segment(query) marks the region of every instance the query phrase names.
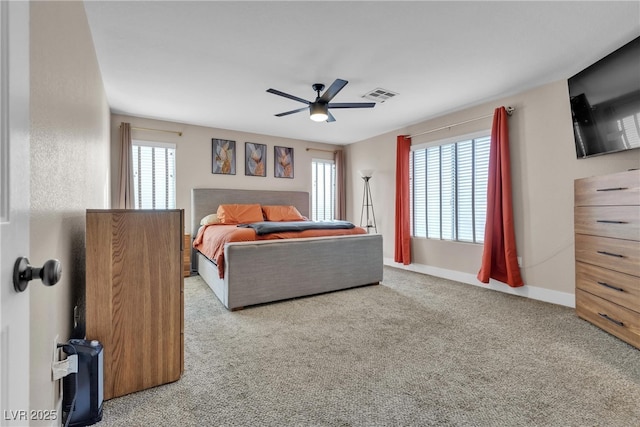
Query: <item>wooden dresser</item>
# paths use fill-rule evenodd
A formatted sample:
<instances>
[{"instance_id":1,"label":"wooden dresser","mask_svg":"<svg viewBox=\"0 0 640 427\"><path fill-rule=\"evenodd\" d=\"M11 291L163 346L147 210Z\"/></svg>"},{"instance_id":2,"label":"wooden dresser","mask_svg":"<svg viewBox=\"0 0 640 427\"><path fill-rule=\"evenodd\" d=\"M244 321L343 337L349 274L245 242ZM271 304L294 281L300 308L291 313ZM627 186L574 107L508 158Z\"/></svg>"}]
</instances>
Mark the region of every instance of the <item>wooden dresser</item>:
<instances>
[{"instance_id":1,"label":"wooden dresser","mask_svg":"<svg viewBox=\"0 0 640 427\"><path fill-rule=\"evenodd\" d=\"M97 339L104 345L104 400L162 384L178 380L183 372L183 214L183 210L86 210L86 339Z\"/></svg>"},{"instance_id":2,"label":"wooden dresser","mask_svg":"<svg viewBox=\"0 0 640 427\"><path fill-rule=\"evenodd\" d=\"M634 346L640 349L640 169L608 175L575 180L575 247L576 269L576 309L577 315Z\"/></svg>"},{"instance_id":3,"label":"wooden dresser","mask_svg":"<svg viewBox=\"0 0 640 427\"><path fill-rule=\"evenodd\" d=\"M184 247L183 256L183 276L188 278L191 274L191 234L184 234L184 238L183 249Z\"/></svg>"}]
</instances>

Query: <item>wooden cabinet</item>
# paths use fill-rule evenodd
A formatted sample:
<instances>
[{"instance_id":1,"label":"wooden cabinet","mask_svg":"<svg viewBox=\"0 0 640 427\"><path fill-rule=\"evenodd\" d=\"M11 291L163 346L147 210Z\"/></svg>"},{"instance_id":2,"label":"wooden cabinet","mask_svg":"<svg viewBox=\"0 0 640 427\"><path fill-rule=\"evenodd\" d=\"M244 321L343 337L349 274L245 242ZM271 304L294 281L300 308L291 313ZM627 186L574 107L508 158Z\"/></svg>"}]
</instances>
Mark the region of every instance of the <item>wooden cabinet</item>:
<instances>
[{"instance_id":1,"label":"wooden cabinet","mask_svg":"<svg viewBox=\"0 0 640 427\"><path fill-rule=\"evenodd\" d=\"M585 178L575 181L575 222L576 292L576 311L578 316L588 321L640 349L640 170L634 170L605 176Z\"/></svg>"},{"instance_id":2,"label":"wooden cabinet","mask_svg":"<svg viewBox=\"0 0 640 427\"><path fill-rule=\"evenodd\" d=\"M191 234L185 234L184 237L183 249L184 247L183 256L183 276L188 278L191 274Z\"/></svg>"},{"instance_id":3,"label":"wooden cabinet","mask_svg":"<svg viewBox=\"0 0 640 427\"><path fill-rule=\"evenodd\" d=\"M104 398L108 399L177 380L183 372L183 302L183 210L88 210L86 216L86 338L99 340L104 345Z\"/></svg>"}]
</instances>

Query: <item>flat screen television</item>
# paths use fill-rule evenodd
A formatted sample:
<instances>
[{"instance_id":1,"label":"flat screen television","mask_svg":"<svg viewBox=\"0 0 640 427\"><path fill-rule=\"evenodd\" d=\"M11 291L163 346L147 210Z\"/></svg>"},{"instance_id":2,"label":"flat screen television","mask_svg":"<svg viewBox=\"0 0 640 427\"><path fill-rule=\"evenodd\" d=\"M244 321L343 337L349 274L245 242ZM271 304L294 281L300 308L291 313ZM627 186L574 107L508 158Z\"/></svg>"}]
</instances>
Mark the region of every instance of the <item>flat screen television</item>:
<instances>
[{"instance_id":1,"label":"flat screen television","mask_svg":"<svg viewBox=\"0 0 640 427\"><path fill-rule=\"evenodd\" d=\"M640 37L638 37L577 74L568 79L568 83L577 158L584 158L609 153L640 148Z\"/></svg>"}]
</instances>

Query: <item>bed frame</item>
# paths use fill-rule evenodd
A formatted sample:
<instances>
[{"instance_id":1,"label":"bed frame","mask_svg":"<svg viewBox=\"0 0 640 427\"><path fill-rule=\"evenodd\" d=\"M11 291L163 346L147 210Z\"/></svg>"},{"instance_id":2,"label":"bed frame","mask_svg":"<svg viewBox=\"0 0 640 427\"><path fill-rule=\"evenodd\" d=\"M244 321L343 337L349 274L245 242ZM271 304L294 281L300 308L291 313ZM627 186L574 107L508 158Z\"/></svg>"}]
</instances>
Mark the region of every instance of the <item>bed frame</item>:
<instances>
[{"instance_id":1,"label":"bed frame","mask_svg":"<svg viewBox=\"0 0 640 427\"><path fill-rule=\"evenodd\" d=\"M269 240L250 242L235 242L227 244L224 250L225 266L224 279L219 279L217 265L192 247L192 273L198 273L211 288L225 307L233 311L247 306L378 283L383 279L382 235L377 234L306 238L287 240ZM245 203L258 203L264 205L295 205L303 216L309 216L309 193L292 191L237 190L192 188L191 209L192 239L196 237L200 220L208 214L215 213L220 204Z\"/></svg>"}]
</instances>

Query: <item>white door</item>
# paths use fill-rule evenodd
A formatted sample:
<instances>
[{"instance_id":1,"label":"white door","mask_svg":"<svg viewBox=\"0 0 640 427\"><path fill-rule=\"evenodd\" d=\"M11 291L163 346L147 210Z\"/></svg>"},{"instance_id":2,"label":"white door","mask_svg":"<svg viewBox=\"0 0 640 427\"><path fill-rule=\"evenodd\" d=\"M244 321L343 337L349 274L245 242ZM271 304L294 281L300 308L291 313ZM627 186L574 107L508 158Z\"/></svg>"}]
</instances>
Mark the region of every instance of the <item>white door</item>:
<instances>
[{"instance_id":1,"label":"white door","mask_svg":"<svg viewBox=\"0 0 640 427\"><path fill-rule=\"evenodd\" d=\"M29 288L23 293L15 292L13 284L13 267L17 257L29 255L29 78L29 2L10 2L2 0L0 6L0 241L0 426L28 425L29 411Z\"/></svg>"}]
</instances>

